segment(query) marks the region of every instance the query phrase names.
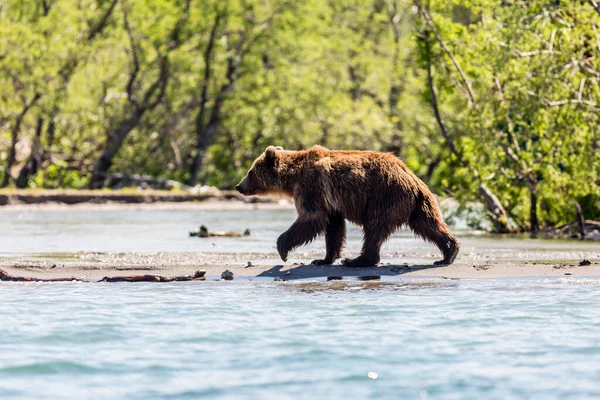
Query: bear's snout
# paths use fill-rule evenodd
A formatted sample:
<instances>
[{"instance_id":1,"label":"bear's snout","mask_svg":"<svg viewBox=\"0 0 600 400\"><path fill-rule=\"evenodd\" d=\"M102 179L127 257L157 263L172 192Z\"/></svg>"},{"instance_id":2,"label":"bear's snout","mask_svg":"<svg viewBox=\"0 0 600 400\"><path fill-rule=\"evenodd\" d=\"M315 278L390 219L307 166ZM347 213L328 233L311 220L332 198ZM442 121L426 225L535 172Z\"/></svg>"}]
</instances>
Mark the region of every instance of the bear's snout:
<instances>
[{"instance_id":1,"label":"bear's snout","mask_svg":"<svg viewBox=\"0 0 600 400\"><path fill-rule=\"evenodd\" d=\"M235 186L235 190L239 192L240 194L245 195L250 195L252 194L252 190L250 190L247 180L248 179L245 179L237 185Z\"/></svg>"},{"instance_id":2,"label":"bear's snout","mask_svg":"<svg viewBox=\"0 0 600 400\"><path fill-rule=\"evenodd\" d=\"M239 184L235 186L235 190L241 194L245 195L246 193L246 191L241 184Z\"/></svg>"}]
</instances>

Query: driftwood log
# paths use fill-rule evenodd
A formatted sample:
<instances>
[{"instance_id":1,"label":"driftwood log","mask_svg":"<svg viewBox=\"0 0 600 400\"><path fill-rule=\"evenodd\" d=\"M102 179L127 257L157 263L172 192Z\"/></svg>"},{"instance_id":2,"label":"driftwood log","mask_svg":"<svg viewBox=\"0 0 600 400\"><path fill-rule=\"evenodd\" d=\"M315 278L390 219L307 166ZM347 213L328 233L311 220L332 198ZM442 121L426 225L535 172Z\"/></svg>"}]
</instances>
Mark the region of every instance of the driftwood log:
<instances>
[{"instance_id":1,"label":"driftwood log","mask_svg":"<svg viewBox=\"0 0 600 400\"><path fill-rule=\"evenodd\" d=\"M204 281L206 272L205 270L197 270L193 276L188 275L169 277L158 275L152 275L148 274L144 275L131 275L127 276L105 277L98 282L163 282L186 281L191 281L195 280ZM0 270L0 281L11 282L70 282L74 281L83 282L88 282L85 280L72 277L70 278L47 278L49 279L29 277L14 276L1 269Z\"/></svg>"},{"instance_id":2,"label":"driftwood log","mask_svg":"<svg viewBox=\"0 0 600 400\"><path fill-rule=\"evenodd\" d=\"M187 275L171 277L167 277L159 275L152 275L148 274L142 275L131 275L127 276L105 277L98 282L165 282L184 281L201 280L205 280L206 270L198 270L193 276Z\"/></svg>"},{"instance_id":3,"label":"driftwood log","mask_svg":"<svg viewBox=\"0 0 600 400\"><path fill-rule=\"evenodd\" d=\"M600 240L600 221L586 220L578 219L577 221L552 228L546 229L542 232L546 237L557 238L567 238L590 239Z\"/></svg>"},{"instance_id":4,"label":"driftwood log","mask_svg":"<svg viewBox=\"0 0 600 400\"><path fill-rule=\"evenodd\" d=\"M50 279L27 277L22 277L14 276L1 269L0 270L0 281L21 282L65 282L78 281L82 282L85 280L74 278L75 277L67 278L48 278Z\"/></svg>"},{"instance_id":5,"label":"driftwood log","mask_svg":"<svg viewBox=\"0 0 600 400\"><path fill-rule=\"evenodd\" d=\"M578 239L582 240L587 239L596 240L600 240L600 221L589 220L585 220L581 206L577 202L575 205L576 218L574 222L569 223L554 227L547 228L542 231L543 235L548 238L561 238Z\"/></svg>"},{"instance_id":6,"label":"driftwood log","mask_svg":"<svg viewBox=\"0 0 600 400\"><path fill-rule=\"evenodd\" d=\"M201 225L199 229L190 231L189 234L190 237L199 237L203 238L212 237L236 237L249 236L251 230L247 229L241 234L234 232L230 231L214 232L210 232L206 226Z\"/></svg>"}]
</instances>

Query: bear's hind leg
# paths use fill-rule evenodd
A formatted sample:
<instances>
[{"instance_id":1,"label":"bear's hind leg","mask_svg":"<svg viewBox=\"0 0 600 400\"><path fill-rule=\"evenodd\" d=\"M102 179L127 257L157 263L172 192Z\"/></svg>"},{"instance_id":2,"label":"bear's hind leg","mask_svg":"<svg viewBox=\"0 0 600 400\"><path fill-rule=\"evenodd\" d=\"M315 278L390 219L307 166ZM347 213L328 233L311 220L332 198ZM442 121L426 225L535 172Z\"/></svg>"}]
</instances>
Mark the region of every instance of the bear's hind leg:
<instances>
[{"instance_id":1,"label":"bear's hind leg","mask_svg":"<svg viewBox=\"0 0 600 400\"><path fill-rule=\"evenodd\" d=\"M339 258L340 258L342 249L345 243L346 235L346 231L345 220L343 216L338 214L333 214L329 216L327 224L325 237L326 243L326 254L324 259L319 259L312 261L312 264L319 265L329 265Z\"/></svg>"},{"instance_id":2,"label":"bear's hind leg","mask_svg":"<svg viewBox=\"0 0 600 400\"><path fill-rule=\"evenodd\" d=\"M411 218L409 225L415 234L430 242L434 243L440 250L443 254L443 259L434 262L434 265L448 265L453 263L459 252L460 246L460 242L450 234L448 227L442 218L438 210L430 214L426 213L422 213L416 217Z\"/></svg>"},{"instance_id":3,"label":"bear's hind leg","mask_svg":"<svg viewBox=\"0 0 600 400\"><path fill-rule=\"evenodd\" d=\"M437 239L436 244L438 248L442 251L444 259L440 260L434 262L434 265L449 265L453 263L459 253L460 245L459 241L451 235L445 235Z\"/></svg>"},{"instance_id":4,"label":"bear's hind leg","mask_svg":"<svg viewBox=\"0 0 600 400\"><path fill-rule=\"evenodd\" d=\"M390 226L380 222L369 222L363 226L363 231L364 239L362 251L359 257L352 259L346 259L341 262L346 266L359 267L368 267L377 265L380 260L380 250L381 246L393 231Z\"/></svg>"}]
</instances>

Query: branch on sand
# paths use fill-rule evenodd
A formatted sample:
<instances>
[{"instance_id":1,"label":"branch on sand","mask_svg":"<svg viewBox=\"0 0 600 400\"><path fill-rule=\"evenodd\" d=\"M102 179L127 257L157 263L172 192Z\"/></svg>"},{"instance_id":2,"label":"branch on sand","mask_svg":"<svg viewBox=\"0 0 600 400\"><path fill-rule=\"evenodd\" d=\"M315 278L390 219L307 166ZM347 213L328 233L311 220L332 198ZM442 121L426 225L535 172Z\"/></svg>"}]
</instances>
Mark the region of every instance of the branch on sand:
<instances>
[{"instance_id":1,"label":"branch on sand","mask_svg":"<svg viewBox=\"0 0 600 400\"><path fill-rule=\"evenodd\" d=\"M98 282L162 282L187 281L200 280L204 281L206 272L205 270L197 270L193 276L187 275L171 277L167 277L159 275L149 275L151 274L141 275L120 276L114 277L105 277Z\"/></svg>"},{"instance_id":2,"label":"branch on sand","mask_svg":"<svg viewBox=\"0 0 600 400\"><path fill-rule=\"evenodd\" d=\"M98 282L164 282L187 281L192 281L196 280L200 281L204 281L206 272L205 270L197 270L193 276L188 275L169 277L158 275L152 275L148 274L144 275L131 275L127 276L105 277ZM81 282L89 282L85 280L72 277L70 278L51 278L47 279L41 278L26 277L14 276L5 271L0 268L0 281L9 282L70 282L74 281Z\"/></svg>"},{"instance_id":3,"label":"branch on sand","mask_svg":"<svg viewBox=\"0 0 600 400\"><path fill-rule=\"evenodd\" d=\"M74 278L75 277L67 278L53 278L47 279L28 277L20 277L14 276L1 269L0 270L0 281L11 282L66 282L77 281L82 282L85 280Z\"/></svg>"}]
</instances>

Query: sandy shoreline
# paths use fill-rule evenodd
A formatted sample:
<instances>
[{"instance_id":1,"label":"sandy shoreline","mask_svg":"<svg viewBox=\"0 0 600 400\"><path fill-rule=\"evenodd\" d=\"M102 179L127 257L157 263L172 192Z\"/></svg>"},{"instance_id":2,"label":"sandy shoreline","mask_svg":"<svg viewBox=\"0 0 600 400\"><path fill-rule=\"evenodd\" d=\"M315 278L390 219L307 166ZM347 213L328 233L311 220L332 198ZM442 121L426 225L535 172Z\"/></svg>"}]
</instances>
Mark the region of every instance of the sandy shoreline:
<instances>
[{"instance_id":1,"label":"sandy shoreline","mask_svg":"<svg viewBox=\"0 0 600 400\"><path fill-rule=\"evenodd\" d=\"M223 254L197 253L75 253L40 257L18 257L11 259L0 259L0 268L12 275L40 278L65 278L72 277L95 281L107 276L117 276L141 274L153 274L167 276L193 275L196 270L206 270L207 279L217 279L224 270L230 270L238 280L250 280L254 278L291 280L306 279L324 279L330 276L352 277L371 276L430 277L457 279L507 278L532 277L562 277L566 276L583 277L600 277L600 253L581 254L591 261L591 265L579 266L581 259L547 258L548 254L544 254L545 259L541 260L476 259L469 255L458 259L453 265L440 267L431 265L433 260L419 263L383 262L380 266L369 268L349 268L341 265L323 266L283 263L275 255L236 253ZM253 265L248 267L248 261Z\"/></svg>"}]
</instances>

